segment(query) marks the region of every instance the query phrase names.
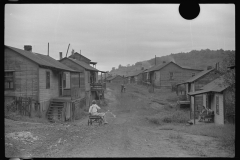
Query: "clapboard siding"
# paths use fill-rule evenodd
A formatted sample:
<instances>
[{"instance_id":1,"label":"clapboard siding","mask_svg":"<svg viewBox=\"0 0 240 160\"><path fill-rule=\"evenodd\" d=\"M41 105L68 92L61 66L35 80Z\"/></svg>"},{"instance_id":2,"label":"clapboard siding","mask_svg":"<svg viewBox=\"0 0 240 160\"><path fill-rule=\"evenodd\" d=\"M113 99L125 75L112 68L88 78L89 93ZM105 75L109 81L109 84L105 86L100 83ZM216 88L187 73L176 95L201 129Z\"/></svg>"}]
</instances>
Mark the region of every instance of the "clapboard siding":
<instances>
[{"instance_id":1,"label":"clapboard siding","mask_svg":"<svg viewBox=\"0 0 240 160\"><path fill-rule=\"evenodd\" d=\"M195 91L201 90L200 89L200 88L214 80L220 76L220 73L218 71L214 70L211 71L203 76L196 80L194 84L195 86Z\"/></svg>"},{"instance_id":2,"label":"clapboard siding","mask_svg":"<svg viewBox=\"0 0 240 160\"><path fill-rule=\"evenodd\" d=\"M48 69L43 68L39 68L39 99L40 103L43 102L49 101L51 98L55 98L59 96L59 72ZM46 72L49 71L50 73L50 88L48 89L46 89Z\"/></svg>"},{"instance_id":3,"label":"clapboard siding","mask_svg":"<svg viewBox=\"0 0 240 160\"><path fill-rule=\"evenodd\" d=\"M179 83L184 81L192 77L192 73L194 73L196 74L200 72L199 70L186 69L182 68L177 65L173 63L170 63L164 67L160 70L154 72L159 72L161 73L156 73L156 80L155 77L155 73L151 75L154 80L155 78L154 84L157 86L165 86L169 87L173 84ZM173 74L173 78L171 80L170 77L170 72L174 73Z\"/></svg>"},{"instance_id":4,"label":"clapboard siding","mask_svg":"<svg viewBox=\"0 0 240 160\"><path fill-rule=\"evenodd\" d=\"M68 59L62 59L60 62L69 67L75 70L82 72L80 75L80 87L83 92L86 92L84 91L89 90L90 86L90 83L88 87L88 84L86 83L87 81L87 76L86 78L85 68L84 68Z\"/></svg>"},{"instance_id":5,"label":"clapboard siding","mask_svg":"<svg viewBox=\"0 0 240 160\"><path fill-rule=\"evenodd\" d=\"M4 93L5 96L22 96L31 97L35 100L38 100L38 65L33 62L25 57L11 50L12 49L5 48L4 53L4 70L14 70L14 85L15 89L13 90L5 90Z\"/></svg>"},{"instance_id":6,"label":"clapboard siding","mask_svg":"<svg viewBox=\"0 0 240 160\"><path fill-rule=\"evenodd\" d=\"M89 75L90 77L90 71L85 70L84 72L85 78L85 91L90 91L90 80Z\"/></svg>"}]
</instances>

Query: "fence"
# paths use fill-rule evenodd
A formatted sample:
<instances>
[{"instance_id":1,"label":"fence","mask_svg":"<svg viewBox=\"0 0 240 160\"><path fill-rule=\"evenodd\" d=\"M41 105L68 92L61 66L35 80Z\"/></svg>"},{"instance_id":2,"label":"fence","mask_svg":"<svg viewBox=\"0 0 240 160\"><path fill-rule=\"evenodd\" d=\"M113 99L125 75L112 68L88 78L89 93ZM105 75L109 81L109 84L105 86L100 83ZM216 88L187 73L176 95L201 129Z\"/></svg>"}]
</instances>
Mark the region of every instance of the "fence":
<instances>
[{"instance_id":1,"label":"fence","mask_svg":"<svg viewBox=\"0 0 240 160\"><path fill-rule=\"evenodd\" d=\"M5 107L5 111L6 113L4 114L7 114L11 112L17 112L21 115L27 116L31 117L32 107L32 105L35 101L35 109L39 109L38 106L39 108L39 103L37 103L34 99L33 101L32 97L5 97L5 99L9 99L4 102L6 102ZM10 99L12 100L9 100Z\"/></svg>"}]
</instances>

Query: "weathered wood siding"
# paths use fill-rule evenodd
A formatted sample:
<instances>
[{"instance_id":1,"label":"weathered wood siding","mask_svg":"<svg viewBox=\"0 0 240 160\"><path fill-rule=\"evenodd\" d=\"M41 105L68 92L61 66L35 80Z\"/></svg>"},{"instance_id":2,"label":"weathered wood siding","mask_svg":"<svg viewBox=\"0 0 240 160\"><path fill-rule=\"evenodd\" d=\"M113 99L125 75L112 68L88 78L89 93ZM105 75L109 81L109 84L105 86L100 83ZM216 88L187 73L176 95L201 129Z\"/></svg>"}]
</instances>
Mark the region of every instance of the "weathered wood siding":
<instances>
[{"instance_id":1,"label":"weathered wood siding","mask_svg":"<svg viewBox=\"0 0 240 160\"><path fill-rule=\"evenodd\" d=\"M82 94L84 94L83 92L87 91L88 89L89 91L90 84L89 86L87 82L86 84L87 81L85 80L87 80L85 68L84 68L68 59L64 59L60 61L60 62L69 67L75 70L82 72L80 75L80 89ZM83 97L85 96L83 95L82 95Z\"/></svg>"},{"instance_id":2,"label":"weathered wood siding","mask_svg":"<svg viewBox=\"0 0 240 160\"><path fill-rule=\"evenodd\" d=\"M172 84L176 84L184 81L192 77L192 73L197 73L201 72L197 70L186 69L182 68L177 65L173 63L170 63L164 67L160 70L160 74L158 73L159 71L154 71L157 73L156 76L153 73L152 78L154 78L154 83L156 86L171 87ZM173 79L170 79L170 72L173 72ZM160 76L157 76L158 75Z\"/></svg>"},{"instance_id":3,"label":"weathered wood siding","mask_svg":"<svg viewBox=\"0 0 240 160\"><path fill-rule=\"evenodd\" d=\"M23 56L7 48L5 48L4 53L4 70L15 70L14 75L15 79L14 84L15 89L13 90L4 90L4 95L7 96L22 96L31 97L35 100L38 100L38 68L39 68L37 64Z\"/></svg>"},{"instance_id":4,"label":"weathered wood siding","mask_svg":"<svg viewBox=\"0 0 240 160\"><path fill-rule=\"evenodd\" d=\"M42 68L40 66L39 71L39 100L41 108L43 108L43 111L46 110L49 105L49 101L53 98L59 97L59 71L51 70L52 69ZM49 71L50 73L50 87L48 90L46 87L46 72Z\"/></svg>"},{"instance_id":5,"label":"weathered wood siding","mask_svg":"<svg viewBox=\"0 0 240 160\"><path fill-rule=\"evenodd\" d=\"M205 85L209 83L214 80L220 76L220 73L217 71L214 70L208 73L196 80L194 84L195 86L195 91L201 90L199 89L201 88Z\"/></svg>"}]
</instances>

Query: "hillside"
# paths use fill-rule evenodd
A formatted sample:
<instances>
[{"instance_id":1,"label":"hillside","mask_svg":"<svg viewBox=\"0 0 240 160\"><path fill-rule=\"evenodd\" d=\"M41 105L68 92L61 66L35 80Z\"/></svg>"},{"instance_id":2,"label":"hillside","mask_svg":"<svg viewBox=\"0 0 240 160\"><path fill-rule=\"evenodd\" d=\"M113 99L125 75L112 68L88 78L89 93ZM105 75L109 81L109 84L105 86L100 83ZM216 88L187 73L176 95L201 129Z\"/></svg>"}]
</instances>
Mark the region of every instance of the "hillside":
<instances>
[{"instance_id":1,"label":"hillside","mask_svg":"<svg viewBox=\"0 0 240 160\"><path fill-rule=\"evenodd\" d=\"M229 53L235 53L235 51L225 50L227 51L221 50L223 49L218 50L214 50L207 49L198 51L197 50L193 50L189 52L184 52L173 54L173 53L169 55L156 58L156 64L162 63L163 61L170 62L168 61L173 61L181 66L186 67L201 69L206 69L208 65L209 66L215 66L216 62L221 62L226 56ZM151 66L155 65L155 58L152 58L152 59L140 62L136 62L135 65L129 66L120 66L120 64L118 68L113 67L113 68L109 73L113 75L127 75L137 70L140 70L142 67L147 68L151 67Z\"/></svg>"}]
</instances>

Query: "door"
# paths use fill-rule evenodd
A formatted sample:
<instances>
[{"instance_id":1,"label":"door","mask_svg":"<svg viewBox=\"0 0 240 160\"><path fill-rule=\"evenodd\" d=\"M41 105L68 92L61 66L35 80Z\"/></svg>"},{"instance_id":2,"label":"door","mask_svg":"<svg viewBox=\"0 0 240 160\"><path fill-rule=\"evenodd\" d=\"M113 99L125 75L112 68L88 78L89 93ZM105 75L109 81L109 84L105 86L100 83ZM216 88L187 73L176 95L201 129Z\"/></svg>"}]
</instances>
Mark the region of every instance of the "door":
<instances>
[{"instance_id":1,"label":"door","mask_svg":"<svg viewBox=\"0 0 240 160\"><path fill-rule=\"evenodd\" d=\"M59 96L62 96L63 94L63 88L62 77L62 73L60 73L59 76Z\"/></svg>"}]
</instances>

